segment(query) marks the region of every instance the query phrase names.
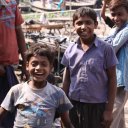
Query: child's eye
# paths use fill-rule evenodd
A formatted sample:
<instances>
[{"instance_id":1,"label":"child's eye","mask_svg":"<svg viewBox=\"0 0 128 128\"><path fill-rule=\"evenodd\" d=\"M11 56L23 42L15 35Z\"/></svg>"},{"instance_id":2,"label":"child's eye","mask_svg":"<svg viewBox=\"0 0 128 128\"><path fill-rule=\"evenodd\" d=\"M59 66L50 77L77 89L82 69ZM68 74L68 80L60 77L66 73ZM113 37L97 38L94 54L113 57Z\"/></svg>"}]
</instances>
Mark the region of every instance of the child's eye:
<instances>
[{"instance_id":1,"label":"child's eye","mask_svg":"<svg viewBox=\"0 0 128 128\"><path fill-rule=\"evenodd\" d=\"M114 17L115 17L116 14L115 13L111 13L111 16Z\"/></svg>"},{"instance_id":2,"label":"child's eye","mask_svg":"<svg viewBox=\"0 0 128 128\"><path fill-rule=\"evenodd\" d=\"M119 13L116 15L121 16L122 16L122 13Z\"/></svg>"},{"instance_id":3,"label":"child's eye","mask_svg":"<svg viewBox=\"0 0 128 128\"><path fill-rule=\"evenodd\" d=\"M47 67L48 64L46 63L41 63L41 66L46 67Z\"/></svg>"},{"instance_id":4,"label":"child's eye","mask_svg":"<svg viewBox=\"0 0 128 128\"><path fill-rule=\"evenodd\" d=\"M92 23L93 22L89 20L89 21L82 22L82 21L77 22L76 24L80 26L81 25L85 24L86 25L91 25Z\"/></svg>"},{"instance_id":5,"label":"child's eye","mask_svg":"<svg viewBox=\"0 0 128 128\"><path fill-rule=\"evenodd\" d=\"M86 21L86 25L89 25L93 23L90 21Z\"/></svg>"},{"instance_id":6,"label":"child's eye","mask_svg":"<svg viewBox=\"0 0 128 128\"><path fill-rule=\"evenodd\" d=\"M33 62L30 64L34 67L38 65L38 63L37 62Z\"/></svg>"},{"instance_id":7,"label":"child's eye","mask_svg":"<svg viewBox=\"0 0 128 128\"><path fill-rule=\"evenodd\" d=\"M75 24L79 25L82 25L84 23L80 21Z\"/></svg>"}]
</instances>

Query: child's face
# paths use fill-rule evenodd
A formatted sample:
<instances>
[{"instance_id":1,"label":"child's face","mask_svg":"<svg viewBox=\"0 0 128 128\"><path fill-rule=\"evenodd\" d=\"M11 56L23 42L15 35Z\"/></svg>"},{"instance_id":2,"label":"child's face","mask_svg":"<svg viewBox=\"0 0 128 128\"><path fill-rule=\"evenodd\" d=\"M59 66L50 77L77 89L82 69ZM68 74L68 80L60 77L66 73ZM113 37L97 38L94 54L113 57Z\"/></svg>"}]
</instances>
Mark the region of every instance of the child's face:
<instances>
[{"instance_id":1,"label":"child's face","mask_svg":"<svg viewBox=\"0 0 128 128\"><path fill-rule=\"evenodd\" d=\"M119 27L121 27L128 19L128 14L127 10L123 7L120 7L114 10L115 11L110 10L111 15L113 20L114 21L116 26Z\"/></svg>"},{"instance_id":2,"label":"child's face","mask_svg":"<svg viewBox=\"0 0 128 128\"><path fill-rule=\"evenodd\" d=\"M27 69L29 73L32 80L38 82L42 82L46 80L48 76L52 69L52 66L51 66L49 61L47 57L43 56L40 56L39 55L31 57L29 62L28 62L26 66L27 66Z\"/></svg>"},{"instance_id":3,"label":"child's face","mask_svg":"<svg viewBox=\"0 0 128 128\"><path fill-rule=\"evenodd\" d=\"M98 24L97 22L93 22L95 21L88 16L83 16L85 17L80 17L74 22L74 26L77 33L84 42L85 40L85 42L91 39L92 37L93 39L94 32L94 28L95 30Z\"/></svg>"}]
</instances>

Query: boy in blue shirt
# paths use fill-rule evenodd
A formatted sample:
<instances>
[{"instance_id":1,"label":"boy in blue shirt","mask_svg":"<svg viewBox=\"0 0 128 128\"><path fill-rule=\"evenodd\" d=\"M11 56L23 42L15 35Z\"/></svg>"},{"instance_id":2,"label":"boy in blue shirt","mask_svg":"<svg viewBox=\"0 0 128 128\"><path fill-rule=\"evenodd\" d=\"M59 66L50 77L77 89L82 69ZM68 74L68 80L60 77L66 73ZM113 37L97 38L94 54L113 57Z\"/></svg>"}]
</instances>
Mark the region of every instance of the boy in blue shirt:
<instances>
[{"instance_id":1,"label":"boy in blue shirt","mask_svg":"<svg viewBox=\"0 0 128 128\"><path fill-rule=\"evenodd\" d=\"M110 34L106 40L107 41L113 45L115 52L117 56L119 62L116 68L117 78L117 93L115 102L114 113L114 118L113 122L111 126L111 128L124 128L125 126L125 120L123 116L124 116L124 107L126 102L128 98L128 67L127 69L128 61L128 1L126 0L111 0L109 7L112 19L114 21L115 27L111 30Z\"/></svg>"},{"instance_id":2,"label":"boy in blue shirt","mask_svg":"<svg viewBox=\"0 0 128 128\"><path fill-rule=\"evenodd\" d=\"M116 91L116 69L117 59L113 49L112 46L106 43L97 37L94 33L94 28L95 30L98 24L96 12L92 9L87 7L83 7L76 10L73 16L73 24L77 33L79 37L78 40L69 46L66 50L62 59L62 64L66 66L63 78L63 88L66 93L69 97L73 105L73 107L70 111L70 118L75 128L108 128L110 125L112 121L112 115L113 107Z\"/></svg>"}]
</instances>

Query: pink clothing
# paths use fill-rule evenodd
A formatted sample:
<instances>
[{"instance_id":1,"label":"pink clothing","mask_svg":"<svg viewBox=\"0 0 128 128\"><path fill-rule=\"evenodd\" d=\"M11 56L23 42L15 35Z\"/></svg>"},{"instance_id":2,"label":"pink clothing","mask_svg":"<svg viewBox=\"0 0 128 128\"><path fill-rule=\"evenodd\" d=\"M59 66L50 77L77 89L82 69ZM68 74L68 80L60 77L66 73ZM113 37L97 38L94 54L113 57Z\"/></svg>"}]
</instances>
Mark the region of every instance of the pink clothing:
<instances>
[{"instance_id":1,"label":"pink clothing","mask_svg":"<svg viewBox=\"0 0 128 128\"><path fill-rule=\"evenodd\" d=\"M18 51L17 39L16 32L16 26L18 26L22 24L23 22L23 20L20 13L15 0L10 0L9 2L9 0L5 2L9 3L6 5L8 6L0 5L0 64L4 65L6 64L8 65L13 64L17 64L19 60Z\"/></svg>"}]
</instances>

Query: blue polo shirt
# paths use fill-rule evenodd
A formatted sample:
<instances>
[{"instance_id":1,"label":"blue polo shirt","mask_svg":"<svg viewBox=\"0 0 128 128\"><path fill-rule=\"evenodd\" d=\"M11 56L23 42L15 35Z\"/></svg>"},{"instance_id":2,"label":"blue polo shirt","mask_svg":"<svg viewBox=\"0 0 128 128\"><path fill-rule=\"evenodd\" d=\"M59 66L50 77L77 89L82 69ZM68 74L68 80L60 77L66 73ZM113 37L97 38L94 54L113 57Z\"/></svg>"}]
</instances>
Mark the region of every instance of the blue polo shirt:
<instances>
[{"instance_id":1,"label":"blue polo shirt","mask_svg":"<svg viewBox=\"0 0 128 128\"><path fill-rule=\"evenodd\" d=\"M79 38L76 43L74 43L69 46L66 50L62 59L61 63L70 69L70 77L71 81L69 91L69 95L70 99L86 103L102 103L107 101L108 83L108 79L107 75L106 70L107 69L117 64L118 62L114 51L112 46L110 44L106 43L98 38L96 37L90 48L85 52L81 47Z\"/></svg>"}]
</instances>

